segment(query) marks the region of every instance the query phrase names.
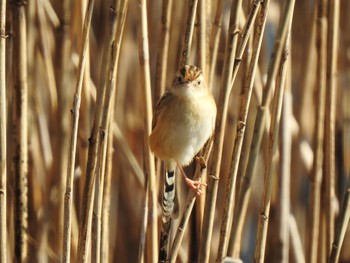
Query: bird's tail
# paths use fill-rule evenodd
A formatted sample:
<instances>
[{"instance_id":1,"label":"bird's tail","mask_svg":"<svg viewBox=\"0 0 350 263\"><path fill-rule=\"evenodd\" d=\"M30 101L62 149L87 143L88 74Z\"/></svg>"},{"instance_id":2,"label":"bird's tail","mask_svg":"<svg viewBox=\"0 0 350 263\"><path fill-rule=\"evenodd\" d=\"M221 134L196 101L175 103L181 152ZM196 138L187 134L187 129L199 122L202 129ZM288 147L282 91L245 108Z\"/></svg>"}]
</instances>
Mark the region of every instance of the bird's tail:
<instances>
[{"instance_id":1,"label":"bird's tail","mask_svg":"<svg viewBox=\"0 0 350 263\"><path fill-rule=\"evenodd\" d=\"M167 222L169 221L174 210L175 204L175 170L171 171L167 171L165 175L164 189L163 193L162 208L162 216L163 222Z\"/></svg>"},{"instance_id":2,"label":"bird's tail","mask_svg":"<svg viewBox=\"0 0 350 263\"><path fill-rule=\"evenodd\" d=\"M175 168L171 171L167 171L165 175L164 189L163 193L162 204L162 222L159 252L159 262L165 262L168 260L169 250L169 242L171 222L171 217L173 213L175 206L175 197L176 199L175 190Z\"/></svg>"}]
</instances>

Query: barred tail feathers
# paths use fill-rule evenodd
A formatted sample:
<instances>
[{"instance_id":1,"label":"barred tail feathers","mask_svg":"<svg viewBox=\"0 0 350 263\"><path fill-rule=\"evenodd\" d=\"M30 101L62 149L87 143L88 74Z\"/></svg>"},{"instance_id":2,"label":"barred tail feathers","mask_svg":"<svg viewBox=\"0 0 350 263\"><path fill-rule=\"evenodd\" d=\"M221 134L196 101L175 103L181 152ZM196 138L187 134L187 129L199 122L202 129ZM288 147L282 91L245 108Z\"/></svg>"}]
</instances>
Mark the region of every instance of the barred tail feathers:
<instances>
[{"instance_id":1,"label":"barred tail feathers","mask_svg":"<svg viewBox=\"0 0 350 263\"><path fill-rule=\"evenodd\" d=\"M163 196L162 207L162 211L163 221L165 222L169 221L170 218L174 210L175 204L175 170L171 171L167 171L165 175L164 189Z\"/></svg>"}]
</instances>

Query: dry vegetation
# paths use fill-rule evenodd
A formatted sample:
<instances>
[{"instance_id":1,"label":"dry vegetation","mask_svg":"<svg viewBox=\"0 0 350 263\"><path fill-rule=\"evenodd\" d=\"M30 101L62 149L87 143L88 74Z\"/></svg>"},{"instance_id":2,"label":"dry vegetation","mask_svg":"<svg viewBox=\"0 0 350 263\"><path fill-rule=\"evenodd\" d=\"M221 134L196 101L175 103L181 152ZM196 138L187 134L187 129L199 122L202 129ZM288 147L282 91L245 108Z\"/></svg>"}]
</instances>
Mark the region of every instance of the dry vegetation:
<instances>
[{"instance_id":1,"label":"dry vegetation","mask_svg":"<svg viewBox=\"0 0 350 263\"><path fill-rule=\"evenodd\" d=\"M185 187L180 177L177 186L180 209L171 229L171 248L168 252L171 262L221 262L225 256L240 258L245 262L350 262L350 235L346 235L350 216L350 22L349 18L350 2L346 0L285 1L267 0L242 1L106 0L0 0L0 262L157 262L159 242L159 191L163 178L161 165L149 151L147 137L151 130L152 109L160 96L172 82L175 73L181 64L188 63L201 67L217 102L218 114L212 142L202 153L207 169L200 161L185 169L208 183L205 195L197 197Z\"/></svg>"}]
</instances>

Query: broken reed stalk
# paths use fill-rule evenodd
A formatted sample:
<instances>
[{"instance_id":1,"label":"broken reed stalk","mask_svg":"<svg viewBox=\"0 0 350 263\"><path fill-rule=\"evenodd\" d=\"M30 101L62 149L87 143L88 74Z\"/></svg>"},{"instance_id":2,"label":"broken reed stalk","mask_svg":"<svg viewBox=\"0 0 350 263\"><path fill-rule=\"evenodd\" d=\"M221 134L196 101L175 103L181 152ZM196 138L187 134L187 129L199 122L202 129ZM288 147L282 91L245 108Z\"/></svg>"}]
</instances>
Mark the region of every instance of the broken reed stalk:
<instances>
[{"instance_id":1,"label":"broken reed stalk","mask_svg":"<svg viewBox=\"0 0 350 263\"><path fill-rule=\"evenodd\" d=\"M325 189L326 195L325 206L326 228L326 257L329 255L334 237L334 230L335 210L334 206L335 192L335 182L336 178L335 169L335 136L336 102L337 80L336 76L337 72L339 25L339 9L340 5L339 0L328 1L328 25L327 56L327 77L326 81L327 85L326 92L326 106L327 104L325 115L325 161Z\"/></svg>"},{"instance_id":2,"label":"broken reed stalk","mask_svg":"<svg viewBox=\"0 0 350 263\"><path fill-rule=\"evenodd\" d=\"M277 76L276 85L273 102L273 106L272 117L270 126L267 161L265 173L264 187L259 216L258 221L257 237L256 241L255 256L255 262L264 262L265 257L267 233L269 221L271 199L272 193L273 181L275 174L275 168L278 161L278 147L280 123L283 101L287 68L286 62L289 55L288 36L285 41L283 53L279 72ZM290 30L291 22L289 25L289 32ZM293 0L289 2L295 1Z\"/></svg>"},{"instance_id":3,"label":"broken reed stalk","mask_svg":"<svg viewBox=\"0 0 350 263\"><path fill-rule=\"evenodd\" d=\"M27 71L27 54L26 17L25 2L21 0L16 0L13 4L13 68L14 90L13 125L13 146L12 166L15 184L14 189L14 195L15 201L14 210L14 219L15 247L14 256L16 262L26 262L28 259L28 239L27 235L28 225L28 187L27 183L28 179L28 122L27 118L28 114L28 94Z\"/></svg>"},{"instance_id":4,"label":"broken reed stalk","mask_svg":"<svg viewBox=\"0 0 350 263\"><path fill-rule=\"evenodd\" d=\"M89 40L89 34L91 22L94 0L90 0L86 8L84 24L83 31L83 40L79 63L78 71L79 73L77 82L76 89L73 101L72 118L72 124L68 160L67 172L66 181L66 188L64 200L64 229L63 250L62 261L65 263L69 263L70 259L72 219L72 209L73 187L75 164L76 150L78 129L79 117L79 113L81 101L81 96L84 74L84 70L87 57L88 46Z\"/></svg>"},{"instance_id":5,"label":"broken reed stalk","mask_svg":"<svg viewBox=\"0 0 350 263\"><path fill-rule=\"evenodd\" d=\"M110 91L115 87L111 87L108 83L113 65L113 56L114 55L113 45L115 37L117 25L117 18L116 9L118 0L111 0L109 7L108 20L106 26L104 43L103 44L103 52L100 70L99 88L97 91L96 107L92 130L89 140L88 161L87 159L86 176L82 201L81 224L79 230L78 255L78 262L83 262L87 261L88 243L90 233L93 202L94 184L98 167L98 160L101 154L101 146L105 141L105 136L107 129L107 120L108 114L103 114L109 111L111 96L107 97L106 94L110 95L114 92Z\"/></svg>"},{"instance_id":6,"label":"broken reed stalk","mask_svg":"<svg viewBox=\"0 0 350 263\"><path fill-rule=\"evenodd\" d=\"M280 62L283 49L289 25L291 22L294 6L294 1L289 0L283 13L281 21L280 21L268 69L266 87L264 91L261 104L257 110L257 115L255 120L254 129L246 172L242 178L240 183L240 187L233 220L230 239L229 252L236 256L239 251L234 251L235 247L238 247L237 241L240 234L237 230L242 228L238 227L243 223L243 215L241 212L245 204L248 200L251 181L254 169L256 159L260 146L263 133L264 132L265 122L271 95ZM266 17L269 4L269 0L265 0L263 4L262 11L258 25L262 24L266 22Z\"/></svg>"},{"instance_id":7,"label":"broken reed stalk","mask_svg":"<svg viewBox=\"0 0 350 263\"><path fill-rule=\"evenodd\" d=\"M164 0L162 6L161 24L160 28L158 44L158 50L156 66L155 89L153 99L153 103L157 103L161 96L165 91L167 71L169 45L170 31L169 31L171 23L172 13L173 0Z\"/></svg>"},{"instance_id":8,"label":"broken reed stalk","mask_svg":"<svg viewBox=\"0 0 350 263\"><path fill-rule=\"evenodd\" d=\"M6 46L6 0L2 0L4 1L0 1L0 252L0 262L6 262L7 255L6 238L6 206L7 208L6 201L7 197L6 195L7 191L6 187L7 183L7 170L6 159L7 145L6 122L7 118L6 109Z\"/></svg>"},{"instance_id":9,"label":"broken reed stalk","mask_svg":"<svg viewBox=\"0 0 350 263\"><path fill-rule=\"evenodd\" d=\"M148 174L149 190L148 188L149 196L149 211L150 211L148 228L147 231L149 235L149 239L148 246L150 254L151 262L157 262L158 248L158 240L157 199L156 179L155 170L154 156L148 146L148 136L150 135L152 128L152 108L151 85L150 73L149 56L148 31L146 0L139 0L138 18L139 18L138 26L139 26L138 32L139 38L139 57L141 84L143 97L144 127L144 140L146 149L145 150L146 154L145 157L146 169L145 174Z\"/></svg>"},{"instance_id":10,"label":"broken reed stalk","mask_svg":"<svg viewBox=\"0 0 350 263\"><path fill-rule=\"evenodd\" d=\"M7 141L6 124L7 120L6 105L6 0L1 0L0 3L0 262L7 262L7 229L6 225L7 193L7 155L6 157L7 149Z\"/></svg>"},{"instance_id":11,"label":"broken reed stalk","mask_svg":"<svg viewBox=\"0 0 350 263\"><path fill-rule=\"evenodd\" d=\"M189 219L195 203L197 197L193 191L189 191L185 208L180 222L175 235L173 243L171 247L170 258L170 263L175 263L185 231L187 227ZM206 171L206 165L208 161L211 152L212 146L212 141L210 138L209 141L206 145L203 158L196 158L196 167L193 179L196 180L201 181L203 176Z\"/></svg>"},{"instance_id":12,"label":"broken reed stalk","mask_svg":"<svg viewBox=\"0 0 350 263\"><path fill-rule=\"evenodd\" d=\"M226 45L224 65L218 103L217 102L218 107L213 142L213 163L210 168L209 172L207 193L205 203L205 207L201 240L198 262L209 262L210 245L214 220L215 206L216 201L220 168L221 163L225 128L229 97L231 90L230 86L234 64L239 32L238 25L238 12L241 4L241 0L237 0L232 2L231 8L230 21L228 33L229 34Z\"/></svg>"},{"instance_id":13,"label":"broken reed stalk","mask_svg":"<svg viewBox=\"0 0 350 263\"><path fill-rule=\"evenodd\" d=\"M216 68L218 50L219 48L220 36L222 28L222 24L223 0L218 0L217 2L215 16L210 35L209 46L210 51L211 55L210 60L210 72L208 76L209 77L208 86L211 91L213 90L215 70Z\"/></svg>"},{"instance_id":14,"label":"broken reed stalk","mask_svg":"<svg viewBox=\"0 0 350 263\"><path fill-rule=\"evenodd\" d=\"M232 217L234 205L235 188L237 175L242 148L249 108L254 82L258 59L260 52L262 37L262 32L257 32L258 40L256 43L257 47L253 51L253 52L248 71L247 78L241 99L240 111L239 113L236 132L236 136L233 149L226 191L224 203L224 209L220 232L220 237L216 262L221 262L226 255L228 246L230 225L232 221ZM250 25L252 25L260 5L257 1L253 6L251 14L249 17ZM242 55L241 50L239 55L237 52L236 61L241 60L243 53ZM241 40L239 51L244 44ZM250 19L252 16L253 20Z\"/></svg>"},{"instance_id":15,"label":"broken reed stalk","mask_svg":"<svg viewBox=\"0 0 350 263\"><path fill-rule=\"evenodd\" d=\"M326 81L327 65L327 28L326 5L326 0L320 0L314 4L317 9L317 19L316 21L317 25L316 44L318 61L317 66L316 89L316 115L314 151L315 156L313 166L313 171L310 180L311 190L310 194L309 225L310 223L308 246L309 244L308 262L312 263L316 263L318 259L318 245L321 216L320 218L321 195L321 186L323 174L324 151L323 153L324 145L324 132L325 110Z\"/></svg>"},{"instance_id":16,"label":"broken reed stalk","mask_svg":"<svg viewBox=\"0 0 350 263\"><path fill-rule=\"evenodd\" d=\"M194 26L194 24L196 16L196 12L198 1L199 0L190 0L189 4L189 8L187 20L186 24L185 35L182 50L182 55L180 63L180 67L190 63L189 62L190 50L192 42Z\"/></svg>"}]
</instances>

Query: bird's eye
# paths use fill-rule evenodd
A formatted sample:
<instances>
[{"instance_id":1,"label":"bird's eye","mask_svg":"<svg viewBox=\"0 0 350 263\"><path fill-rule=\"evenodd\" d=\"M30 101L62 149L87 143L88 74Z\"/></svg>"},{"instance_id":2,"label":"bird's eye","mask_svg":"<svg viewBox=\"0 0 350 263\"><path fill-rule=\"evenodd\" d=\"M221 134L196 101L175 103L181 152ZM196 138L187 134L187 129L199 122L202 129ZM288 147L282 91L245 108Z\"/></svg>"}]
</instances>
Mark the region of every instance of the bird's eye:
<instances>
[{"instance_id":1,"label":"bird's eye","mask_svg":"<svg viewBox=\"0 0 350 263\"><path fill-rule=\"evenodd\" d=\"M181 76L179 77L178 77L177 81L178 79L178 83L179 82L183 81L182 80Z\"/></svg>"},{"instance_id":2,"label":"bird's eye","mask_svg":"<svg viewBox=\"0 0 350 263\"><path fill-rule=\"evenodd\" d=\"M201 83L201 81L196 82L198 83L199 86Z\"/></svg>"}]
</instances>

